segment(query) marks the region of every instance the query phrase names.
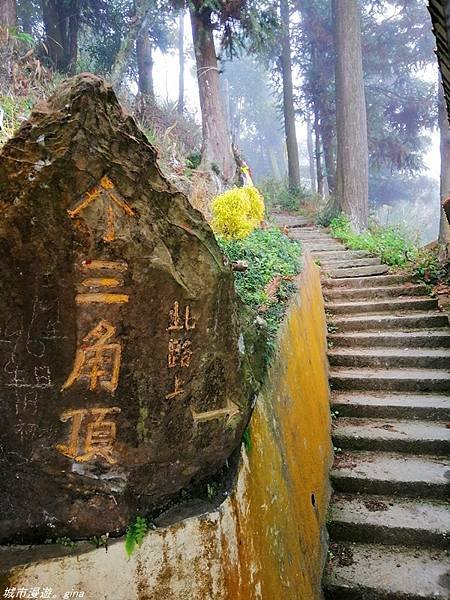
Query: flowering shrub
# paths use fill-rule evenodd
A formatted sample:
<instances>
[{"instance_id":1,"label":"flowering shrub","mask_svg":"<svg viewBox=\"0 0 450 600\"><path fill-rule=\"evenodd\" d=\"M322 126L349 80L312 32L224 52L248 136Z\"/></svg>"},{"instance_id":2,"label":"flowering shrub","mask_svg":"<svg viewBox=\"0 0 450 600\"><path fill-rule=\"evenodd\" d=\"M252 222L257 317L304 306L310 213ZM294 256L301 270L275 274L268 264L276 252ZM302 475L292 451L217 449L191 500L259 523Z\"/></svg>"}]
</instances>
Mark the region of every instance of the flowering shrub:
<instances>
[{"instance_id":1,"label":"flowering shrub","mask_svg":"<svg viewBox=\"0 0 450 600\"><path fill-rule=\"evenodd\" d=\"M242 239L249 235L263 220L265 210L263 197L255 187L246 186L239 188L234 188L217 196L213 201L212 206L213 219L211 225L214 232L227 240Z\"/></svg>"}]
</instances>

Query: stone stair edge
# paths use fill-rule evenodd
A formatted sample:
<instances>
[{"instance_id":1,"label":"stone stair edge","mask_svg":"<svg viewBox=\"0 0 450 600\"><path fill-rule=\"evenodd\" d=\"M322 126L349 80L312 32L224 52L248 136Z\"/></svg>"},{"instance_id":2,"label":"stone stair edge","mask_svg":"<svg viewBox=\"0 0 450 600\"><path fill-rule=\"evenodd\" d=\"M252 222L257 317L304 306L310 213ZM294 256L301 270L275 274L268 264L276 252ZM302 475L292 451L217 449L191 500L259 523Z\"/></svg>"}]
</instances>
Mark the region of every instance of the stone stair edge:
<instances>
[{"instance_id":1,"label":"stone stair edge","mask_svg":"<svg viewBox=\"0 0 450 600\"><path fill-rule=\"evenodd\" d=\"M415 549L399 545L364 544L347 542L335 545L336 556L334 558L336 564L332 572L325 571L323 581L326 600L448 600L448 592L443 583L448 566L448 561L443 550Z\"/></svg>"}]
</instances>

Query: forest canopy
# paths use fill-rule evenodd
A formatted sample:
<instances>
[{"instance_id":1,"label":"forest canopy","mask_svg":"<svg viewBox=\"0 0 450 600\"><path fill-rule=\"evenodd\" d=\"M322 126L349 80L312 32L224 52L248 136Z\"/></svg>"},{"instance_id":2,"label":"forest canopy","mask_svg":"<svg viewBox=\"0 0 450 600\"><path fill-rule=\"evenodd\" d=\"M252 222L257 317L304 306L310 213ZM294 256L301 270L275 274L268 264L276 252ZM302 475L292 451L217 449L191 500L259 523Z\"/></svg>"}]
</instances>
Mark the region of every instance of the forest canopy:
<instances>
[{"instance_id":1,"label":"forest canopy","mask_svg":"<svg viewBox=\"0 0 450 600\"><path fill-rule=\"evenodd\" d=\"M230 0L4 0L0 15L2 30L1 102L5 131L9 131L37 99L63 78L86 70L108 78L147 133L151 141L164 147L161 151L169 169L190 185L193 171L207 172L216 190L233 182L243 160L249 164L256 182L269 191L277 180L289 206L304 202L327 202L331 212L342 209L352 216L350 206L358 205L353 216L356 227L365 227L368 213L402 221L409 199L418 210L426 241L436 237L439 217L439 185L429 183L438 171L428 172L430 161L437 164L438 101L438 75L433 36L426 4L420 0L376 0L342 3L332 0L282 0L278 2ZM161 61L167 56L178 72L163 75L178 84L176 96L160 95L163 88ZM358 169L351 170L351 159L341 154L348 143L358 155ZM355 99L356 88L359 99L349 108L348 97ZM352 122L359 123L352 133Z\"/></svg>"}]
</instances>

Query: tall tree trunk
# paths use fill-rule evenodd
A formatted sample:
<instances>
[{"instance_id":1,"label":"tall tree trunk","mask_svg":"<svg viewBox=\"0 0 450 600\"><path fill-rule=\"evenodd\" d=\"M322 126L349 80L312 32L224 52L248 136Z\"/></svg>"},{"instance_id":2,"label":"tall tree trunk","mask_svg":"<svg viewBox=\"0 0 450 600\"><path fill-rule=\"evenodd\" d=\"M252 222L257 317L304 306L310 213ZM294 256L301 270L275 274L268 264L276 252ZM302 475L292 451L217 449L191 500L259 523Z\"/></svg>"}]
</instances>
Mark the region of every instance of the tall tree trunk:
<instances>
[{"instance_id":1,"label":"tall tree trunk","mask_svg":"<svg viewBox=\"0 0 450 600\"><path fill-rule=\"evenodd\" d=\"M16 0L0 0L0 47L7 43L11 40L11 31L17 27L17 11Z\"/></svg>"},{"instance_id":2,"label":"tall tree trunk","mask_svg":"<svg viewBox=\"0 0 450 600\"><path fill-rule=\"evenodd\" d=\"M229 80L225 77L218 81L221 88L223 101L222 104L224 108L225 119L227 127L228 133L233 143L234 141L232 133L231 115L230 104Z\"/></svg>"},{"instance_id":3,"label":"tall tree trunk","mask_svg":"<svg viewBox=\"0 0 450 600\"><path fill-rule=\"evenodd\" d=\"M140 94L144 97L150 98L153 102L154 98L153 72L152 42L151 42L147 29L145 28L138 37L136 41L136 48L138 71L138 86Z\"/></svg>"},{"instance_id":4,"label":"tall tree trunk","mask_svg":"<svg viewBox=\"0 0 450 600\"><path fill-rule=\"evenodd\" d=\"M225 115L220 92L218 63L214 43L213 32L210 10L198 6L201 2L196 5L190 4L190 11L194 46L196 61L200 103L202 116L202 132L203 136L202 151L202 166L207 170L214 170L218 168L225 181L230 181L234 178L236 171L236 164L226 123Z\"/></svg>"},{"instance_id":5,"label":"tall tree trunk","mask_svg":"<svg viewBox=\"0 0 450 600\"><path fill-rule=\"evenodd\" d=\"M181 11L179 17L178 42L178 50L179 72L178 99L177 110L179 114L183 114L184 110L185 101L184 100L184 72L185 66L184 43L184 25L185 15L184 11Z\"/></svg>"},{"instance_id":6,"label":"tall tree trunk","mask_svg":"<svg viewBox=\"0 0 450 600\"><path fill-rule=\"evenodd\" d=\"M130 58L134 48L135 42L148 26L150 14L152 7L147 0L135 0L135 12L133 21L129 27L125 36L122 41L118 51L113 65L111 71L110 79L113 86L117 89L121 86L126 73Z\"/></svg>"},{"instance_id":7,"label":"tall tree trunk","mask_svg":"<svg viewBox=\"0 0 450 600\"><path fill-rule=\"evenodd\" d=\"M328 182L328 177L325 158L323 142L321 145L321 152L324 159L322 162L322 170L323 180L322 178L323 197L329 199L330 195L330 190Z\"/></svg>"},{"instance_id":8,"label":"tall tree trunk","mask_svg":"<svg viewBox=\"0 0 450 600\"><path fill-rule=\"evenodd\" d=\"M324 127L321 123L321 136L323 147L323 152L328 188L330 193L335 193L336 170L336 166L334 152L334 133L332 127Z\"/></svg>"},{"instance_id":9,"label":"tall tree trunk","mask_svg":"<svg viewBox=\"0 0 450 600\"><path fill-rule=\"evenodd\" d=\"M277 153L276 153L274 148L270 146L268 141L266 141L265 147L268 148L269 155L273 178L274 177L278 182L281 178L280 168L279 166L277 158Z\"/></svg>"},{"instance_id":10,"label":"tall tree trunk","mask_svg":"<svg viewBox=\"0 0 450 600\"><path fill-rule=\"evenodd\" d=\"M441 160L440 177L440 215L439 238L440 250L439 254L441 259L446 262L450 257L450 226L443 208L442 204L446 199L450 197L450 131L445 100L441 81L438 82L438 116L440 136L440 156Z\"/></svg>"},{"instance_id":11,"label":"tall tree trunk","mask_svg":"<svg viewBox=\"0 0 450 600\"><path fill-rule=\"evenodd\" d=\"M315 152L314 150L316 165L316 170L317 184L316 188L319 195L323 197L323 175L321 155L320 133L319 118L318 110L316 104L314 104L314 122L315 144Z\"/></svg>"},{"instance_id":12,"label":"tall tree trunk","mask_svg":"<svg viewBox=\"0 0 450 600\"><path fill-rule=\"evenodd\" d=\"M292 68L290 37L290 23L289 0L280 0L280 14L283 27L282 46L282 52L280 60L283 84L283 105L286 141L288 160L288 171L289 185L290 189L295 189L300 187L300 179L299 158L296 131L293 89Z\"/></svg>"},{"instance_id":13,"label":"tall tree trunk","mask_svg":"<svg viewBox=\"0 0 450 600\"><path fill-rule=\"evenodd\" d=\"M333 0L335 31L337 130L337 176L336 189L341 208L349 217L354 227L359 231L367 228L368 216L368 151L366 105L365 101L362 62L360 19L357 0Z\"/></svg>"},{"instance_id":14,"label":"tall tree trunk","mask_svg":"<svg viewBox=\"0 0 450 600\"><path fill-rule=\"evenodd\" d=\"M71 74L75 73L78 50L78 37L80 17L81 0L66 0L64 3L59 0L41 0L41 5L46 38L46 46L49 58L54 68L59 71Z\"/></svg>"},{"instance_id":15,"label":"tall tree trunk","mask_svg":"<svg viewBox=\"0 0 450 600\"><path fill-rule=\"evenodd\" d=\"M311 192L315 194L317 190L316 183L316 174L314 160L314 149L313 134L310 114L308 111L306 116L307 134L307 148L309 163L309 171Z\"/></svg>"}]
</instances>

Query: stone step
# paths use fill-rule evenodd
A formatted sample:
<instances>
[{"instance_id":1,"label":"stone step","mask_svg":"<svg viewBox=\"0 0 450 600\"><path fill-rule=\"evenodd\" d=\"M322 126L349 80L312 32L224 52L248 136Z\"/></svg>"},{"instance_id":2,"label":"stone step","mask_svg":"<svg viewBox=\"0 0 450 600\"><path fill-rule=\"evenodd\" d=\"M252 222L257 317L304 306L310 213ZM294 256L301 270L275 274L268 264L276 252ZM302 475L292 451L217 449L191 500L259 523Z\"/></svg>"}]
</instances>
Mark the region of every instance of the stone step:
<instances>
[{"instance_id":1,"label":"stone step","mask_svg":"<svg viewBox=\"0 0 450 600\"><path fill-rule=\"evenodd\" d=\"M304 217L300 217L284 215L276 215L272 215L273 220L277 225L281 226L294 227L292 228L301 227L311 227L311 229L315 229L311 223L311 219Z\"/></svg>"},{"instance_id":2,"label":"stone step","mask_svg":"<svg viewBox=\"0 0 450 600\"><path fill-rule=\"evenodd\" d=\"M344 259L351 258L358 258L371 257L372 255L365 251L352 251L344 249L339 250L335 250L325 251L317 253L317 258L325 260L331 259L329 260L344 258ZM315 258L316 253L313 249L311 253Z\"/></svg>"},{"instance_id":3,"label":"stone step","mask_svg":"<svg viewBox=\"0 0 450 600\"><path fill-rule=\"evenodd\" d=\"M315 256L320 254L321 252L325 251L342 249L342 245L335 242L327 242L327 241L314 244L310 242L301 241L305 249L310 250L314 249L315 257L320 259L320 256Z\"/></svg>"},{"instance_id":4,"label":"stone step","mask_svg":"<svg viewBox=\"0 0 450 600\"><path fill-rule=\"evenodd\" d=\"M392 452L418 453L442 455L450 455L450 431L444 422L409 420L353 418L340 418L334 422L332 435L335 446L339 447L345 450L382 450Z\"/></svg>"},{"instance_id":5,"label":"stone step","mask_svg":"<svg viewBox=\"0 0 450 600\"><path fill-rule=\"evenodd\" d=\"M286 225L291 229L295 230L302 229L307 229L311 227L311 221L310 219L306 219L300 220L300 219L296 221L292 223L292 222Z\"/></svg>"},{"instance_id":6,"label":"stone step","mask_svg":"<svg viewBox=\"0 0 450 600\"><path fill-rule=\"evenodd\" d=\"M380 265L381 263L380 258L374 257L366 257L362 258L354 258L326 259L319 259L322 267L324 271L326 271L344 268L359 267L363 266Z\"/></svg>"},{"instance_id":7,"label":"stone step","mask_svg":"<svg viewBox=\"0 0 450 600\"><path fill-rule=\"evenodd\" d=\"M397 314L402 311L427 310L434 310L438 309L438 299L427 296L418 298L414 297L404 296L400 298L393 298L388 300L384 299L370 299L363 301L343 302L326 302L326 309L333 314L346 314L390 312Z\"/></svg>"},{"instance_id":8,"label":"stone step","mask_svg":"<svg viewBox=\"0 0 450 600\"><path fill-rule=\"evenodd\" d=\"M309 247L313 247L317 245L320 245L332 243L326 236L320 237L302 236L295 232L295 230L290 233L291 237L297 241L299 241L304 245Z\"/></svg>"},{"instance_id":9,"label":"stone step","mask_svg":"<svg viewBox=\"0 0 450 600\"><path fill-rule=\"evenodd\" d=\"M327 246L331 244L335 247L333 241L331 241L325 237L314 238L310 236L311 237L302 237L294 233L291 233L291 237L295 240L300 243L311 252L313 250L317 247L325 245Z\"/></svg>"},{"instance_id":10,"label":"stone step","mask_svg":"<svg viewBox=\"0 0 450 600\"><path fill-rule=\"evenodd\" d=\"M391 368L415 368L448 369L450 365L450 348L438 348L434 349L377 347L378 348L336 348L327 352L330 366L348 367Z\"/></svg>"},{"instance_id":11,"label":"stone step","mask_svg":"<svg viewBox=\"0 0 450 600\"><path fill-rule=\"evenodd\" d=\"M362 277L353 277L336 279L330 278L323 279L322 283L325 288L356 288L379 287L383 287L393 285L398 285L406 283L411 283L411 276L404 274L388 274L390 275L385 275Z\"/></svg>"},{"instance_id":12,"label":"stone step","mask_svg":"<svg viewBox=\"0 0 450 600\"><path fill-rule=\"evenodd\" d=\"M417 311L402 315L380 314L355 315L340 317L334 317L331 324L337 328L336 332L356 331L377 330L381 333L384 329L403 329L408 328L417 329L421 327L426 328L440 327L438 328L448 327L449 323L446 315L440 312L421 312Z\"/></svg>"},{"instance_id":13,"label":"stone step","mask_svg":"<svg viewBox=\"0 0 450 600\"><path fill-rule=\"evenodd\" d=\"M344 392L334 391L331 395L331 409L338 412L340 417L392 418L405 419L424 419L450 421L450 395L438 394L430 394L367 392Z\"/></svg>"},{"instance_id":14,"label":"stone step","mask_svg":"<svg viewBox=\"0 0 450 600\"><path fill-rule=\"evenodd\" d=\"M351 289L341 288L332 288L324 290L324 297L330 301L339 300L355 300L368 299L372 300L392 297L413 296L428 296L428 291L426 285L419 285L411 284L409 285L378 287L358 288Z\"/></svg>"},{"instance_id":15,"label":"stone step","mask_svg":"<svg viewBox=\"0 0 450 600\"><path fill-rule=\"evenodd\" d=\"M386 544L400 544L404 546L418 546L446 548L450 537L450 510L447 503L434 500L433 502L413 499L404 499L381 496L359 496L339 494L335 494L332 499L328 529L333 541L344 541Z\"/></svg>"},{"instance_id":16,"label":"stone step","mask_svg":"<svg viewBox=\"0 0 450 600\"><path fill-rule=\"evenodd\" d=\"M331 278L340 279L352 278L353 277L358 278L368 276L381 275L388 272L389 268L387 265L374 265L363 267L338 268L336 269L327 269L327 272Z\"/></svg>"},{"instance_id":17,"label":"stone step","mask_svg":"<svg viewBox=\"0 0 450 600\"><path fill-rule=\"evenodd\" d=\"M327 567L324 579L325 600L448 600L448 559L443 550L414 549L400 546L387 546L371 544L343 544L330 547L334 557Z\"/></svg>"},{"instance_id":18,"label":"stone step","mask_svg":"<svg viewBox=\"0 0 450 600\"><path fill-rule=\"evenodd\" d=\"M330 235L324 232L317 230L311 230L303 228L298 228L292 232L296 237L297 239L304 240L318 240L335 241Z\"/></svg>"},{"instance_id":19,"label":"stone step","mask_svg":"<svg viewBox=\"0 0 450 600\"><path fill-rule=\"evenodd\" d=\"M425 456L397 453L361 451L343 451L337 455L331 474L332 485L335 491L347 493L361 493L420 498L441 498L446 499L450 491L450 482L448 476L450 461L443 457Z\"/></svg>"},{"instance_id":20,"label":"stone step","mask_svg":"<svg viewBox=\"0 0 450 600\"><path fill-rule=\"evenodd\" d=\"M388 369L352 368L334 367L330 372L330 385L333 390L385 390L413 392L450 392L450 372L446 370L418 369Z\"/></svg>"},{"instance_id":21,"label":"stone step","mask_svg":"<svg viewBox=\"0 0 450 600\"><path fill-rule=\"evenodd\" d=\"M316 245L322 245L324 244L335 243L326 236L316 236L318 237L300 235L299 233L291 232L293 239L300 241L303 245L307 245L313 247Z\"/></svg>"},{"instance_id":22,"label":"stone step","mask_svg":"<svg viewBox=\"0 0 450 600\"><path fill-rule=\"evenodd\" d=\"M383 332L378 330L356 331L351 331L347 333L340 333L330 334L328 337L333 347L362 347L385 346L392 346L405 348L420 347L450 347L450 328L447 327L431 329L390 330Z\"/></svg>"}]
</instances>

